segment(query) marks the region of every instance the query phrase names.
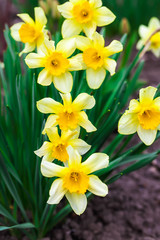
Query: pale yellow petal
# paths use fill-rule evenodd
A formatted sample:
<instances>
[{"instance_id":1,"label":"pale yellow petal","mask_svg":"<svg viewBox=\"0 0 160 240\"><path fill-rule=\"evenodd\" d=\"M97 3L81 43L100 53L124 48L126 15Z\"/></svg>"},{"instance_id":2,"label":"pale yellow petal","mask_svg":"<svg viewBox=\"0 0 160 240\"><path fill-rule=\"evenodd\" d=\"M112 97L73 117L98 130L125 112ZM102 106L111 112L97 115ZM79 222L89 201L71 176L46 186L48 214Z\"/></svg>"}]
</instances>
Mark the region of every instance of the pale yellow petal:
<instances>
[{"instance_id":1,"label":"pale yellow petal","mask_svg":"<svg viewBox=\"0 0 160 240\"><path fill-rule=\"evenodd\" d=\"M108 193L108 189L107 185L102 182L97 176L93 175L89 175L89 184L88 191L89 191L98 196L105 197Z\"/></svg>"},{"instance_id":2,"label":"pale yellow petal","mask_svg":"<svg viewBox=\"0 0 160 240\"><path fill-rule=\"evenodd\" d=\"M102 6L102 1L100 0L89 0L89 3L93 5L94 8L98 8Z\"/></svg>"},{"instance_id":3,"label":"pale yellow petal","mask_svg":"<svg viewBox=\"0 0 160 240\"><path fill-rule=\"evenodd\" d=\"M58 204L64 196L67 190L63 188L63 180L61 179L57 179L52 183L49 193L50 196L47 202L49 204Z\"/></svg>"},{"instance_id":4,"label":"pale yellow petal","mask_svg":"<svg viewBox=\"0 0 160 240\"><path fill-rule=\"evenodd\" d=\"M48 115L50 116L48 117L44 128L42 132L42 134L46 134L46 129L52 127L57 126L57 120L58 116L56 115L50 114L52 115Z\"/></svg>"},{"instance_id":5,"label":"pale yellow petal","mask_svg":"<svg viewBox=\"0 0 160 240\"><path fill-rule=\"evenodd\" d=\"M60 94L63 101L63 105L66 106L70 105L72 102L72 97L70 93L62 94L61 92Z\"/></svg>"},{"instance_id":6,"label":"pale yellow petal","mask_svg":"<svg viewBox=\"0 0 160 240\"><path fill-rule=\"evenodd\" d=\"M152 48L151 50L155 56L155 57L159 58L160 56L160 48L156 49Z\"/></svg>"},{"instance_id":7,"label":"pale yellow petal","mask_svg":"<svg viewBox=\"0 0 160 240\"><path fill-rule=\"evenodd\" d=\"M35 42L31 43L25 43L25 47L19 54L20 57L23 53L28 53L33 51L34 49L35 51L36 46Z\"/></svg>"},{"instance_id":8,"label":"pale yellow petal","mask_svg":"<svg viewBox=\"0 0 160 240\"><path fill-rule=\"evenodd\" d=\"M147 26L143 25L140 26L138 31L140 36L142 39L147 39L145 38L149 37L149 30Z\"/></svg>"},{"instance_id":9,"label":"pale yellow petal","mask_svg":"<svg viewBox=\"0 0 160 240\"><path fill-rule=\"evenodd\" d=\"M66 56L67 58L72 55L76 48L76 44L75 40L77 39L74 38L67 38L69 39L64 39L59 42L56 47L56 51L60 52Z\"/></svg>"},{"instance_id":10,"label":"pale yellow petal","mask_svg":"<svg viewBox=\"0 0 160 240\"><path fill-rule=\"evenodd\" d=\"M79 50L83 51L88 48L92 47L92 40L86 37L82 36L77 36L76 39L76 45Z\"/></svg>"},{"instance_id":11,"label":"pale yellow petal","mask_svg":"<svg viewBox=\"0 0 160 240\"><path fill-rule=\"evenodd\" d=\"M29 15L24 13L25 14L17 14L17 16L21 18L24 22L29 24L34 25L34 21L33 20Z\"/></svg>"},{"instance_id":12,"label":"pale yellow petal","mask_svg":"<svg viewBox=\"0 0 160 240\"><path fill-rule=\"evenodd\" d=\"M65 73L59 76L54 76L54 82L55 88L59 91L63 93L67 93L71 92L73 84L73 78L71 73L69 72L65 72Z\"/></svg>"},{"instance_id":13,"label":"pale yellow petal","mask_svg":"<svg viewBox=\"0 0 160 240\"><path fill-rule=\"evenodd\" d=\"M65 167L60 166L56 164L46 161L42 161L41 164L41 172L43 176L51 178L49 177L63 177L65 173Z\"/></svg>"},{"instance_id":14,"label":"pale yellow petal","mask_svg":"<svg viewBox=\"0 0 160 240\"><path fill-rule=\"evenodd\" d=\"M72 193L68 192L66 193L66 197L70 204L73 210L77 215L81 215L85 210L87 206L87 199L85 195L85 194Z\"/></svg>"},{"instance_id":15,"label":"pale yellow petal","mask_svg":"<svg viewBox=\"0 0 160 240\"><path fill-rule=\"evenodd\" d=\"M92 38L93 33L96 31L97 26L95 22L93 21L88 23L87 23L83 25L83 30L87 37Z\"/></svg>"},{"instance_id":16,"label":"pale yellow petal","mask_svg":"<svg viewBox=\"0 0 160 240\"><path fill-rule=\"evenodd\" d=\"M51 98L44 98L38 101L37 102L37 107L39 111L46 114L49 113L59 113L59 111L61 111L63 107L64 106L60 103Z\"/></svg>"},{"instance_id":17,"label":"pale yellow petal","mask_svg":"<svg viewBox=\"0 0 160 240\"><path fill-rule=\"evenodd\" d=\"M82 93L80 94L79 94L73 102L73 106L76 111L80 111L84 109L90 109L94 107L95 105L95 101L94 97L86 93Z\"/></svg>"},{"instance_id":18,"label":"pale yellow petal","mask_svg":"<svg viewBox=\"0 0 160 240\"><path fill-rule=\"evenodd\" d=\"M45 86L49 86L53 81L53 76L45 69L44 69L39 73L37 81L40 85Z\"/></svg>"},{"instance_id":19,"label":"pale yellow petal","mask_svg":"<svg viewBox=\"0 0 160 240\"><path fill-rule=\"evenodd\" d=\"M85 128L87 132L92 132L97 130L93 125L88 119L88 118L87 114L83 111L79 113L79 120L78 124L84 128L84 130Z\"/></svg>"},{"instance_id":20,"label":"pale yellow petal","mask_svg":"<svg viewBox=\"0 0 160 240\"><path fill-rule=\"evenodd\" d=\"M111 23L115 20L115 15L106 7L102 7L95 10L95 20L97 24L97 26L103 26L107 25Z\"/></svg>"},{"instance_id":21,"label":"pale yellow petal","mask_svg":"<svg viewBox=\"0 0 160 240\"><path fill-rule=\"evenodd\" d=\"M152 130L148 129L150 130L143 129L139 124L137 131L139 137L144 144L148 146L152 144L155 140L156 138L157 130Z\"/></svg>"},{"instance_id":22,"label":"pale yellow petal","mask_svg":"<svg viewBox=\"0 0 160 240\"><path fill-rule=\"evenodd\" d=\"M39 55L35 53L30 53L30 55L29 53L25 59L25 61L28 67L31 68L36 68L43 67L43 57L42 57Z\"/></svg>"},{"instance_id":23,"label":"pale yellow petal","mask_svg":"<svg viewBox=\"0 0 160 240\"><path fill-rule=\"evenodd\" d=\"M11 36L17 41L21 41L19 33L19 31L21 27L24 23L22 22L18 23L17 23L13 25L10 29L11 29Z\"/></svg>"},{"instance_id":24,"label":"pale yellow petal","mask_svg":"<svg viewBox=\"0 0 160 240\"><path fill-rule=\"evenodd\" d=\"M98 89L100 87L104 80L106 75L106 71L103 67L101 68L96 69L98 70L91 69L93 68L88 68L86 71L86 76L88 77L86 77L89 87L93 89Z\"/></svg>"},{"instance_id":25,"label":"pale yellow petal","mask_svg":"<svg viewBox=\"0 0 160 240\"><path fill-rule=\"evenodd\" d=\"M144 45L145 41L140 39L137 43L136 47L139 51Z\"/></svg>"},{"instance_id":26,"label":"pale yellow petal","mask_svg":"<svg viewBox=\"0 0 160 240\"><path fill-rule=\"evenodd\" d=\"M160 97L158 97L153 100L153 104L160 112Z\"/></svg>"},{"instance_id":27,"label":"pale yellow petal","mask_svg":"<svg viewBox=\"0 0 160 240\"><path fill-rule=\"evenodd\" d=\"M92 146L86 143L86 142L81 139L72 139L68 141L68 144L72 146L74 149L78 151L80 155L82 155L89 151L89 150L91 147Z\"/></svg>"},{"instance_id":28,"label":"pale yellow petal","mask_svg":"<svg viewBox=\"0 0 160 240\"><path fill-rule=\"evenodd\" d=\"M109 71L112 77L115 73L115 72L117 64L115 60L108 58L104 60L106 61L105 62L104 65L105 69Z\"/></svg>"},{"instance_id":29,"label":"pale yellow petal","mask_svg":"<svg viewBox=\"0 0 160 240\"><path fill-rule=\"evenodd\" d=\"M57 6L58 11L62 14L63 17L68 19L73 17L72 11L73 7L73 4L71 2L67 2L63 4Z\"/></svg>"},{"instance_id":30,"label":"pale yellow petal","mask_svg":"<svg viewBox=\"0 0 160 240\"><path fill-rule=\"evenodd\" d=\"M110 45L106 47L105 48L105 56L108 57L116 53L118 53L122 51L123 50L123 46L120 41L114 40L110 43Z\"/></svg>"},{"instance_id":31,"label":"pale yellow petal","mask_svg":"<svg viewBox=\"0 0 160 240\"><path fill-rule=\"evenodd\" d=\"M63 38L68 38L79 34L82 30L82 28L80 24L78 24L73 20L72 20L69 19L65 20L62 26L62 34Z\"/></svg>"},{"instance_id":32,"label":"pale yellow petal","mask_svg":"<svg viewBox=\"0 0 160 240\"><path fill-rule=\"evenodd\" d=\"M40 46L39 46L38 50L38 54L42 55L43 56L51 55L50 54L50 52L54 52L55 50L55 42L51 40L45 39L43 44Z\"/></svg>"},{"instance_id":33,"label":"pale yellow petal","mask_svg":"<svg viewBox=\"0 0 160 240\"><path fill-rule=\"evenodd\" d=\"M68 145L67 150L69 157L68 164L70 167L76 165L80 164L81 162L81 158L80 154L76 150L71 147L73 146L69 146Z\"/></svg>"},{"instance_id":34,"label":"pale yellow petal","mask_svg":"<svg viewBox=\"0 0 160 240\"><path fill-rule=\"evenodd\" d=\"M104 47L105 41L102 35L97 32L94 32L92 36L92 41L93 39L94 45L95 47L99 46Z\"/></svg>"},{"instance_id":35,"label":"pale yellow petal","mask_svg":"<svg viewBox=\"0 0 160 240\"><path fill-rule=\"evenodd\" d=\"M69 62L70 66L69 65L68 71L77 71L82 70L82 65L80 61L79 62L80 58L79 55L80 54L76 55L73 57L69 59L68 58Z\"/></svg>"},{"instance_id":36,"label":"pale yellow petal","mask_svg":"<svg viewBox=\"0 0 160 240\"><path fill-rule=\"evenodd\" d=\"M35 14L35 21L37 26L41 28L43 28L47 23L47 19L43 10L41 7L36 7L34 8Z\"/></svg>"},{"instance_id":37,"label":"pale yellow petal","mask_svg":"<svg viewBox=\"0 0 160 240\"><path fill-rule=\"evenodd\" d=\"M155 30L159 28L160 26L160 22L158 18L154 17L152 17L149 22L149 28L154 31Z\"/></svg>"},{"instance_id":38,"label":"pale yellow petal","mask_svg":"<svg viewBox=\"0 0 160 240\"><path fill-rule=\"evenodd\" d=\"M52 144L49 142L45 141L43 144L38 150L34 151L34 152L37 156L41 157L50 152L52 148Z\"/></svg>"},{"instance_id":39,"label":"pale yellow petal","mask_svg":"<svg viewBox=\"0 0 160 240\"><path fill-rule=\"evenodd\" d=\"M145 104L146 100L148 102L152 102L153 99L157 90L157 88L151 86L144 88L140 89L139 96L140 102L144 102Z\"/></svg>"},{"instance_id":40,"label":"pale yellow petal","mask_svg":"<svg viewBox=\"0 0 160 240\"><path fill-rule=\"evenodd\" d=\"M55 142L58 138L59 140L58 128L56 127L52 127L50 128L46 128L46 133L48 137L51 142Z\"/></svg>"},{"instance_id":41,"label":"pale yellow petal","mask_svg":"<svg viewBox=\"0 0 160 240\"><path fill-rule=\"evenodd\" d=\"M125 111L127 112L123 114L120 119L118 125L118 131L120 134L129 135L135 133L137 130L138 125L138 121L137 114L133 113L128 113L128 111Z\"/></svg>"},{"instance_id":42,"label":"pale yellow petal","mask_svg":"<svg viewBox=\"0 0 160 240\"><path fill-rule=\"evenodd\" d=\"M135 111L135 113L139 111L140 104L137 100L133 99L132 99L129 104L129 111L127 112L134 113Z\"/></svg>"},{"instance_id":43,"label":"pale yellow petal","mask_svg":"<svg viewBox=\"0 0 160 240\"><path fill-rule=\"evenodd\" d=\"M91 155L87 160L82 163L83 168L84 167L86 175L87 174L88 174L92 173L96 171L107 167L109 163L109 156L107 154L103 153L95 153Z\"/></svg>"}]
</instances>

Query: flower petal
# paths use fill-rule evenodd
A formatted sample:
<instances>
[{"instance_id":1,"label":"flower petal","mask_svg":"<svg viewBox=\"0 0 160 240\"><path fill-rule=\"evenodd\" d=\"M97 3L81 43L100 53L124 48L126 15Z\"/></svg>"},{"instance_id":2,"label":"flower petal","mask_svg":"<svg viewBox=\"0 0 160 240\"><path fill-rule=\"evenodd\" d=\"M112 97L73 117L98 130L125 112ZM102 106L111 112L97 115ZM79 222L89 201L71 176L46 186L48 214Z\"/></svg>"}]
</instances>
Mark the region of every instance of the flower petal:
<instances>
[{"instance_id":1,"label":"flower petal","mask_svg":"<svg viewBox=\"0 0 160 240\"><path fill-rule=\"evenodd\" d=\"M93 33L96 31L96 27L97 27L96 23L92 21L93 22L88 23L84 25L83 26L83 30L87 37L92 38Z\"/></svg>"},{"instance_id":2,"label":"flower petal","mask_svg":"<svg viewBox=\"0 0 160 240\"><path fill-rule=\"evenodd\" d=\"M48 137L51 142L55 142L58 138L59 140L58 128L56 127L52 127L50 128L46 128L46 132Z\"/></svg>"},{"instance_id":3,"label":"flower petal","mask_svg":"<svg viewBox=\"0 0 160 240\"><path fill-rule=\"evenodd\" d=\"M122 51L123 50L123 46L120 41L114 40L110 43L110 45L106 47L105 48L105 53L106 57L108 57L116 53L118 53Z\"/></svg>"},{"instance_id":4,"label":"flower petal","mask_svg":"<svg viewBox=\"0 0 160 240\"><path fill-rule=\"evenodd\" d=\"M115 60L108 58L106 59L105 60L105 64L104 65L105 69L109 71L112 77L115 73L115 71L117 64Z\"/></svg>"},{"instance_id":5,"label":"flower petal","mask_svg":"<svg viewBox=\"0 0 160 240\"><path fill-rule=\"evenodd\" d=\"M102 6L102 1L100 0L89 0L89 2L91 5L92 3L94 7L97 8L98 8Z\"/></svg>"},{"instance_id":6,"label":"flower petal","mask_svg":"<svg viewBox=\"0 0 160 240\"><path fill-rule=\"evenodd\" d=\"M128 111L125 111L127 112L123 114L120 119L118 125L118 131L120 134L129 135L135 133L137 130L138 125L138 121L137 114L133 113L128 113Z\"/></svg>"},{"instance_id":7,"label":"flower petal","mask_svg":"<svg viewBox=\"0 0 160 240\"><path fill-rule=\"evenodd\" d=\"M72 106L73 106L75 110L76 108L76 111L80 111L84 109L92 109L95 105L95 98L92 96L86 93L82 93L80 94L79 94L73 102Z\"/></svg>"},{"instance_id":8,"label":"flower petal","mask_svg":"<svg viewBox=\"0 0 160 240\"><path fill-rule=\"evenodd\" d=\"M139 137L144 144L148 146L152 144L155 140L157 132L157 130L149 130L143 129L139 124L137 131Z\"/></svg>"},{"instance_id":9,"label":"flower petal","mask_svg":"<svg viewBox=\"0 0 160 240\"><path fill-rule=\"evenodd\" d=\"M54 52L55 50L55 42L51 40L45 39L43 43L42 45L41 43L41 47L40 45L38 49L38 54L42 55L43 56L49 55L51 53L49 52Z\"/></svg>"},{"instance_id":10,"label":"flower petal","mask_svg":"<svg viewBox=\"0 0 160 240\"><path fill-rule=\"evenodd\" d=\"M70 145L76 150L78 151L80 155L82 155L89 151L89 150L91 147L92 146L86 143L86 142L81 139L71 139L73 140L69 140L68 143Z\"/></svg>"},{"instance_id":11,"label":"flower petal","mask_svg":"<svg viewBox=\"0 0 160 240\"><path fill-rule=\"evenodd\" d=\"M79 125L83 127L85 129L86 129L87 132L92 132L97 130L93 125L88 119L88 118L87 114L83 111L82 110L79 114Z\"/></svg>"},{"instance_id":12,"label":"flower petal","mask_svg":"<svg viewBox=\"0 0 160 240\"><path fill-rule=\"evenodd\" d=\"M68 59L70 64L70 68L69 66L68 71L77 71L82 70L82 66L80 61L79 60L79 56L78 55L80 54L76 55L73 57L69 59Z\"/></svg>"},{"instance_id":13,"label":"flower petal","mask_svg":"<svg viewBox=\"0 0 160 240\"><path fill-rule=\"evenodd\" d=\"M115 19L116 18L114 14L106 7L102 7L95 10L95 19L98 27L99 26L104 26L109 24L113 22Z\"/></svg>"},{"instance_id":14,"label":"flower petal","mask_svg":"<svg viewBox=\"0 0 160 240\"><path fill-rule=\"evenodd\" d=\"M44 69L39 73L37 82L41 85L44 86L48 86L52 83L53 79L53 76L45 69Z\"/></svg>"},{"instance_id":15,"label":"flower petal","mask_svg":"<svg viewBox=\"0 0 160 240\"><path fill-rule=\"evenodd\" d=\"M64 54L65 54L65 55L67 58L72 55L76 48L76 43L75 41L76 39L72 37L73 38L64 39L59 42L56 47L56 51L61 52Z\"/></svg>"},{"instance_id":16,"label":"flower petal","mask_svg":"<svg viewBox=\"0 0 160 240\"><path fill-rule=\"evenodd\" d=\"M57 125L57 120L58 116L56 115L50 114L52 115L48 115L50 116L48 117L44 128L42 132L42 134L46 134L46 129L52 127L53 127Z\"/></svg>"},{"instance_id":17,"label":"flower petal","mask_svg":"<svg viewBox=\"0 0 160 240\"><path fill-rule=\"evenodd\" d=\"M155 105L160 112L160 97L158 97L154 99L153 101L154 107Z\"/></svg>"},{"instance_id":18,"label":"flower petal","mask_svg":"<svg viewBox=\"0 0 160 240\"><path fill-rule=\"evenodd\" d=\"M79 153L70 146L69 147L68 145L67 150L69 157L69 161L68 162L69 166L74 165L80 164L81 162L81 157Z\"/></svg>"},{"instance_id":19,"label":"flower petal","mask_svg":"<svg viewBox=\"0 0 160 240\"><path fill-rule=\"evenodd\" d=\"M160 56L160 49L159 48L157 49L151 49L151 50L156 57L159 58Z\"/></svg>"},{"instance_id":20,"label":"flower petal","mask_svg":"<svg viewBox=\"0 0 160 240\"><path fill-rule=\"evenodd\" d=\"M73 210L77 215L81 215L85 210L87 206L87 199L85 195L86 194L71 193L67 192L66 195L66 197L70 204Z\"/></svg>"},{"instance_id":21,"label":"flower petal","mask_svg":"<svg viewBox=\"0 0 160 240\"><path fill-rule=\"evenodd\" d=\"M108 189L107 185L102 182L97 176L93 175L89 175L89 184L88 191L89 191L98 196L105 197L108 193Z\"/></svg>"},{"instance_id":22,"label":"flower petal","mask_svg":"<svg viewBox=\"0 0 160 240\"><path fill-rule=\"evenodd\" d=\"M70 93L62 94L61 92L60 94L63 101L63 105L67 106L71 104L72 102L72 97Z\"/></svg>"},{"instance_id":23,"label":"flower petal","mask_svg":"<svg viewBox=\"0 0 160 240\"><path fill-rule=\"evenodd\" d=\"M129 104L129 111L127 112L134 113L135 111L135 113L139 111L140 104L137 100L133 99L132 99Z\"/></svg>"},{"instance_id":24,"label":"flower petal","mask_svg":"<svg viewBox=\"0 0 160 240\"><path fill-rule=\"evenodd\" d=\"M98 68L97 70L91 69L93 68L88 68L86 71L86 73L87 77L86 77L89 87L93 89L98 89L100 87L104 80L106 75L106 70L103 68Z\"/></svg>"},{"instance_id":25,"label":"flower petal","mask_svg":"<svg viewBox=\"0 0 160 240\"><path fill-rule=\"evenodd\" d=\"M49 152L43 156L42 161L46 161L51 162L55 159L53 156L52 151Z\"/></svg>"},{"instance_id":26,"label":"flower petal","mask_svg":"<svg viewBox=\"0 0 160 240\"><path fill-rule=\"evenodd\" d=\"M153 99L157 90L157 88L151 86L144 88L140 89L139 96L140 102L144 102L144 104L147 100L147 102L151 102Z\"/></svg>"},{"instance_id":27,"label":"flower petal","mask_svg":"<svg viewBox=\"0 0 160 240\"><path fill-rule=\"evenodd\" d=\"M64 21L62 27L62 34L63 38L67 38L71 37L75 35L78 35L82 30L82 29L81 25L80 25L73 20L70 20L68 19Z\"/></svg>"},{"instance_id":28,"label":"flower petal","mask_svg":"<svg viewBox=\"0 0 160 240\"><path fill-rule=\"evenodd\" d=\"M11 29L11 36L17 41L21 41L19 33L19 31L21 27L24 23L22 22L18 23L17 23L13 25L10 29Z\"/></svg>"},{"instance_id":29,"label":"flower petal","mask_svg":"<svg viewBox=\"0 0 160 240\"><path fill-rule=\"evenodd\" d=\"M93 32L92 39L94 43L95 48L97 46L99 46L104 47L105 41L102 35L97 32L95 32L94 34Z\"/></svg>"},{"instance_id":30,"label":"flower petal","mask_svg":"<svg viewBox=\"0 0 160 240\"><path fill-rule=\"evenodd\" d=\"M82 36L77 36L76 39L76 45L79 50L83 51L88 48L92 46L92 40L86 37Z\"/></svg>"},{"instance_id":31,"label":"flower petal","mask_svg":"<svg viewBox=\"0 0 160 240\"><path fill-rule=\"evenodd\" d=\"M91 155L87 160L82 163L83 168L84 167L86 175L87 174L88 174L92 173L96 171L107 167L109 163L109 156L107 154L103 153L95 153Z\"/></svg>"},{"instance_id":32,"label":"flower petal","mask_svg":"<svg viewBox=\"0 0 160 240\"><path fill-rule=\"evenodd\" d=\"M47 24L47 19L43 10L41 7L36 7L34 8L35 14L35 20L36 24L42 28Z\"/></svg>"},{"instance_id":33,"label":"flower petal","mask_svg":"<svg viewBox=\"0 0 160 240\"><path fill-rule=\"evenodd\" d=\"M139 51L144 45L145 41L140 39L137 43L136 47Z\"/></svg>"},{"instance_id":34,"label":"flower petal","mask_svg":"<svg viewBox=\"0 0 160 240\"><path fill-rule=\"evenodd\" d=\"M140 26L138 31L141 38L144 39L148 37L149 37L149 30L147 26L143 25Z\"/></svg>"},{"instance_id":35,"label":"flower petal","mask_svg":"<svg viewBox=\"0 0 160 240\"><path fill-rule=\"evenodd\" d=\"M54 84L57 90L61 91L59 92L67 93L71 92L73 84L73 78L71 73L69 72L65 72L65 73L59 76L54 76Z\"/></svg>"},{"instance_id":36,"label":"flower petal","mask_svg":"<svg viewBox=\"0 0 160 240\"><path fill-rule=\"evenodd\" d=\"M24 13L25 14L17 14L17 16L21 18L24 22L29 24L34 25L34 21L29 15Z\"/></svg>"},{"instance_id":37,"label":"flower petal","mask_svg":"<svg viewBox=\"0 0 160 240\"><path fill-rule=\"evenodd\" d=\"M63 107L64 106L60 103L51 98L44 98L38 101L37 102L37 107L40 112L45 113L58 113Z\"/></svg>"},{"instance_id":38,"label":"flower petal","mask_svg":"<svg viewBox=\"0 0 160 240\"><path fill-rule=\"evenodd\" d=\"M52 184L50 190L49 195L50 193L50 196L47 202L49 204L58 204L64 196L67 190L63 188L63 180L61 179L56 179Z\"/></svg>"},{"instance_id":39,"label":"flower petal","mask_svg":"<svg viewBox=\"0 0 160 240\"><path fill-rule=\"evenodd\" d=\"M34 151L35 154L40 157L44 156L46 154L51 151L52 147L52 143L51 143L47 141L46 140L43 144L38 150Z\"/></svg>"},{"instance_id":40,"label":"flower petal","mask_svg":"<svg viewBox=\"0 0 160 240\"><path fill-rule=\"evenodd\" d=\"M42 161L41 164L41 172L43 176L48 177L63 177L65 174L65 167L60 166L56 164L46 161Z\"/></svg>"},{"instance_id":41,"label":"flower petal","mask_svg":"<svg viewBox=\"0 0 160 240\"><path fill-rule=\"evenodd\" d=\"M35 53L30 53L30 55L29 53L25 59L25 61L28 67L31 68L36 68L43 67L43 57L42 57L39 55Z\"/></svg>"},{"instance_id":42,"label":"flower petal","mask_svg":"<svg viewBox=\"0 0 160 240\"><path fill-rule=\"evenodd\" d=\"M76 128L75 130L71 130L63 131L61 133L61 139L65 141L69 141L68 142L71 140L76 139L79 137L80 131L80 127Z\"/></svg>"},{"instance_id":43,"label":"flower petal","mask_svg":"<svg viewBox=\"0 0 160 240\"><path fill-rule=\"evenodd\" d=\"M25 47L24 48L19 54L20 57L23 53L28 53L33 51L36 47L36 46L35 42L31 43L25 43Z\"/></svg>"},{"instance_id":44,"label":"flower petal","mask_svg":"<svg viewBox=\"0 0 160 240\"><path fill-rule=\"evenodd\" d=\"M58 11L62 14L63 17L69 19L67 18L72 18L73 16L72 12L73 6L74 5L70 2L67 2L63 4L57 6Z\"/></svg>"},{"instance_id":45,"label":"flower petal","mask_svg":"<svg viewBox=\"0 0 160 240\"><path fill-rule=\"evenodd\" d=\"M152 17L149 22L149 28L154 31L155 30L159 28L160 26L160 22L158 18L154 17Z\"/></svg>"}]
</instances>

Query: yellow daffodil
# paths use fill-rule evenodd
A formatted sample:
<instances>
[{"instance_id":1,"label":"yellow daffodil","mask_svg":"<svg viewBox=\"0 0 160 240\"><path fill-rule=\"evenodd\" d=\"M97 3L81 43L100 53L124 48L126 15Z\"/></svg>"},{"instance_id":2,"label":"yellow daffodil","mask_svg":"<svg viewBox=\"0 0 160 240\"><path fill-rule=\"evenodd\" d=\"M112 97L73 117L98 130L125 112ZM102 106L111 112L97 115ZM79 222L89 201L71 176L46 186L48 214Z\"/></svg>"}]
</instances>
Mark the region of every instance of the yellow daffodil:
<instances>
[{"instance_id":1,"label":"yellow daffodil","mask_svg":"<svg viewBox=\"0 0 160 240\"><path fill-rule=\"evenodd\" d=\"M13 38L17 41L23 42L25 45L25 47L24 50L19 54L31 52L37 47L37 49L40 47L46 37L48 40L48 37L47 30L45 30L45 26L47 22L43 9L39 7L35 7L37 8L34 8L35 14L35 21L27 14L18 14L18 15L24 22L17 23L12 26L11 29L11 34Z\"/></svg>"},{"instance_id":2,"label":"yellow daffodil","mask_svg":"<svg viewBox=\"0 0 160 240\"><path fill-rule=\"evenodd\" d=\"M82 69L82 67L77 58L77 56L71 57L73 58L67 58L72 55L76 48L75 40L74 38L70 38L70 39L61 40L57 45L55 49L55 46L54 41L50 41L46 40L44 44L40 48L38 53L31 53L27 56L25 60L27 65L31 68L37 68L42 67L44 68L40 73L38 77L38 83L44 86L48 86L49 85L53 82L56 88L60 91L64 93L70 92L72 88L73 83L73 79L72 75L69 71L77 71L81 69Z\"/></svg>"},{"instance_id":3,"label":"yellow daffodil","mask_svg":"<svg viewBox=\"0 0 160 240\"><path fill-rule=\"evenodd\" d=\"M137 44L137 48L140 49L146 42L152 34L155 31L160 28L160 21L156 18L154 17L150 19L148 27L144 25L141 25L139 28L139 34L141 38L138 42ZM152 36L150 40L150 45L148 49L149 50L151 50L156 57L160 57L160 32L158 32Z\"/></svg>"},{"instance_id":4,"label":"yellow daffodil","mask_svg":"<svg viewBox=\"0 0 160 240\"><path fill-rule=\"evenodd\" d=\"M61 96L63 100L63 104L60 103L56 101L51 98L45 98L37 102L37 107L40 112L48 114L48 113L52 113L48 118L46 122L45 127L42 133L45 134L46 132L46 128L48 128L59 125L60 129L63 131L71 130L75 130L78 126L85 128L87 132L97 131L96 130L96 129L88 119L87 114L82 110L86 109L90 109L93 108L95 104L95 100L94 97L86 93L82 93L78 95L74 101L72 103L72 98L70 93L66 94L61 94Z\"/></svg>"},{"instance_id":5,"label":"yellow daffodil","mask_svg":"<svg viewBox=\"0 0 160 240\"><path fill-rule=\"evenodd\" d=\"M78 130L70 131L71 130L61 132L61 136L59 136L57 127L54 127L46 129L46 132L50 141L45 141L41 147L41 148L35 151L35 154L39 156L40 157L44 156L42 160L48 161L52 162L55 159L59 160L63 162L66 162L69 158L67 151L67 147L70 146L74 147L72 148L78 151L80 155L82 155L86 153L90 148L91 146L89 145L84 141L80 139L78 139L79 135L79 128Z\"/></svg>"},{"instance_id":6,"label":"yellow daffodil","mask_svg":"<svg viewBox=\"0 0 160 240\"><path fill-rule=\"evenodd\" d=\"M126 111L122 116L119 121L118 128L119 133L121 134L128 135L137 132L141 140L147 145L151 145L154 141L156 137L157 131L158 130L160 130L160 97L154 98L154 97L157 90L155 87L148 86L150 87L140 89L139 101L138 101L134 99L130 101L129 110Z\"/></svg>"},{"instance_id":7,"label":"yellow daffodil","mask_svg":"<svg viewBox=\"0 0 160 240\"><path fill-rule=\"evenodd\" d=\"M103 36L96 32L92 35L92 39L86 38L88 37L78 36L76 38L77 48L84 52L79 54L78 53L79 63L80 61L84 69L86 69L86 77L89 87L93 89L96 89L100 87L104 80L106 75L106 70L108 70L112 76L115 72L116 66L117 65L116 61L110 58L110 56L123 50L123 46L120 42L116 40L112 41L110 45L105 47L105 42Z\"/></svg>"},{"instance_id":8,"label":"yellow daffodil","mask_svg":"<svg viewBox=\"0 0 160 240\"><path fill-rule=\"evenodd\" d=\"M64 22L62 26L62 32L63 38L70 37L76 35L77 35L82 31L84 31L87 36L91 37L94 32L96 31L96 27L99 26L99 27L107 25L113 22L115 18L115 16L108 8L104 7L102 7L102 1L100 0L71 0L57 7L59 11L66 20Z\"/></svg>"},{"instance_id":9,"label":"yellow daffodil","mask_svg":"<svg viewBox=\"0 0 160 240\"><path fill-rule=\"evenodd\" d=\"M104 197L108 194L108 189L107 185L102 182L97 176L92 174L92 173L96 171L107 167L109 162L109 156L103 153L95 153L90 156L87 160L81 163L81 156L69 145L68 150L69 157L68 164L64 167L60 166L50 162L42 161L41 166L41 170L42 174L46 177L58 177L52 184L49 194L50 196L47 203L50 204L58 204L65 195L71 206L74 212L78 215L82 214L85 210L87 205L87 199L85 194L87 190L91 192L96 195Z\"/></svg>"}]
</instances>

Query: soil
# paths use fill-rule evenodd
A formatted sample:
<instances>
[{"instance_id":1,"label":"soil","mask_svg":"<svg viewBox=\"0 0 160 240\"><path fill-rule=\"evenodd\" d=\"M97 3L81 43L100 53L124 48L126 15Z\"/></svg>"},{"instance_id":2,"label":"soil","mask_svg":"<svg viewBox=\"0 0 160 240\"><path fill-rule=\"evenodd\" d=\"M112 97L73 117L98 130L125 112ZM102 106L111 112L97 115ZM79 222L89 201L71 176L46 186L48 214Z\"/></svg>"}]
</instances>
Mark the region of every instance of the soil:
<instances>
[{"instance_id":1,"label":"soil","mask_svg":"<svg viewBox=\"0 0 160 240\"><path fill-rule=\"evenodd\" d=\"M116 182L109 186L109 194L105 198L95 197L88 203L88 206L84 214L79 217L72 213L69 216L64 222L62 222L55 228L50 233L44 240L160 240L160 229L159 225L160 221L160 158L155 160L149 165L142 169L127 176L124 176ZM141 75L141 78L147 82L147 85L157 86L159 84L160 76L160 61L155 58L150 52L145 55L145 66ZM16 240L16 238L9 236L9 232L0 232L0 240ZM152 146L152 150L160 147L158 142ZM1 4L4 0L0 0Z\"/></svg>"}]
</instances>

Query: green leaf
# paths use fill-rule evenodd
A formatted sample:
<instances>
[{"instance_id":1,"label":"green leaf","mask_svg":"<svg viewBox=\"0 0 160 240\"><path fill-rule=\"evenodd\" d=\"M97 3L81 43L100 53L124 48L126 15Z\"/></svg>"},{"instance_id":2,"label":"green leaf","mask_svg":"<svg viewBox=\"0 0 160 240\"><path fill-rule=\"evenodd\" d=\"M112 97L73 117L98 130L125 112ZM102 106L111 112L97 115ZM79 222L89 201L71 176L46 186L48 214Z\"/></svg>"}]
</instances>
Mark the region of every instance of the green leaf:
<instances>
[{"instance_id":1,"label":"green leaf","mask_svg":"<svg viewBox=\"0 0 160 240\"><path fill-rule=\"evenodd\" d=\"M35 228L35 226L31 223L21 223L23 224L19 224L12 226L9 227L5 226L0 226L0 231L2 231L12 229L26 229Z\"/></svg>"}]
</instances>

